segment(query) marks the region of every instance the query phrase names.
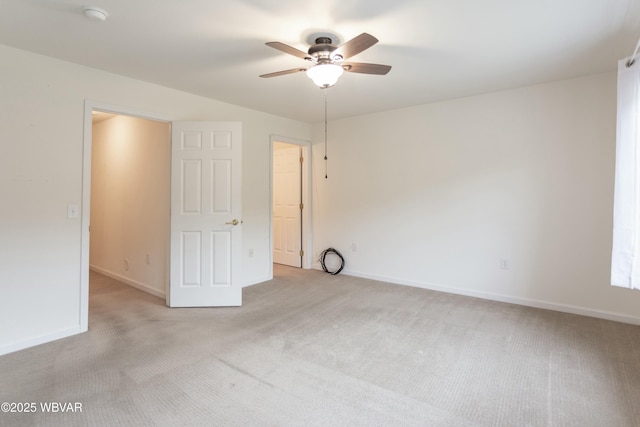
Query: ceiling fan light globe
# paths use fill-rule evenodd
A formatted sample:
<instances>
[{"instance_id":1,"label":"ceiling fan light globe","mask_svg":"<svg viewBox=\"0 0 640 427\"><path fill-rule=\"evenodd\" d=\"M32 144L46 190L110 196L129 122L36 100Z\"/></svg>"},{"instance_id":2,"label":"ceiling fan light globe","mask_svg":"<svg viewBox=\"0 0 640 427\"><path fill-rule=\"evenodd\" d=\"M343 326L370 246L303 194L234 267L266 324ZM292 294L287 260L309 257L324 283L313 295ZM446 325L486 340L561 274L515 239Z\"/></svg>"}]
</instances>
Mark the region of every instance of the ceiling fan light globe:
<instances>
[{"instance_id":1,"label":"ceiling fan light globe","mask_svg":"<svg viewBox=\"0 0 640 427\"><path fill-rule=\"evenodd\" d=\"M321 87L329 87L335 85L339 78L343 73L344 71L342 67L338 65L334 64L319 64L314 66L307 69L306 74L317 86Z\"/></svg>"}]
</instances>

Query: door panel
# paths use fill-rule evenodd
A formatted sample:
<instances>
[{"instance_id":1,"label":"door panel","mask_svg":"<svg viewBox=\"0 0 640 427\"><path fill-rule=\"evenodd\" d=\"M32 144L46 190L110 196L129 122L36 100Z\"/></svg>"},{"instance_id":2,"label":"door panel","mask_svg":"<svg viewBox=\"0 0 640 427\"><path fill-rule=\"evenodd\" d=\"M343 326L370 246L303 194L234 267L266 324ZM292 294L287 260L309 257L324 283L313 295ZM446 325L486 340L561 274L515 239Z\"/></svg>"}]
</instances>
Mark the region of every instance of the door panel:
<instances>
[{"instance_id":1,"label":"door panel","mask_svg":"<svg viewBox=\"0 0 640 427\"><path fill-rule=\"evenodd\" d=\"M240 282L241 228L241 126L239 122L173 122L172 127L171 232L170 280L168 305L172 307L239 306L242 301L242 290Z\"/></svg>"},{"instance_id":2,"label":"door panel","mask_svg":"<svg viewBox=\"0 0 640 427\"><path fill-rule=\"evenodd\" d=\"M301 268L301 210L301 147L276 143L273 155L274 162L273 169L273 176L274 180L273 187L273 261L277 263Z\"/></svg>"}]
</instances>

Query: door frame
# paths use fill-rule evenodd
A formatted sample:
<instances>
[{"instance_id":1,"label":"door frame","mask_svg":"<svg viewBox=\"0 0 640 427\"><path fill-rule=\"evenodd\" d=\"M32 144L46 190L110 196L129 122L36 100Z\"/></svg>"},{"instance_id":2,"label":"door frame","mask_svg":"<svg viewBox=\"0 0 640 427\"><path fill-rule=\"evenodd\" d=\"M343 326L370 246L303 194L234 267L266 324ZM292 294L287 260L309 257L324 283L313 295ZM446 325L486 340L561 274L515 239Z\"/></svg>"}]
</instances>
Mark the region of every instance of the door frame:
<instances>
[{"instance_id":1,"label":"door frame","mask_svg":"<svg viewBox=\"0 0 640 427\"><path fill-rule=\"evenodd\" d=\"M81 234L80 273L80 326L81 332L86 332L88 328L89 302L89 263L90 235L89 230L90 222L91 172L92 150L92 111L97 110L110 113L169 123L173 121L168 117L136 109L106 103L94 100L85 99L84 106L84 121L82 165Z\"/></svg>"},{"instance_id":2,"label":"door frame","mask_svg":"<svg viewBox=\"0 0 640 427\"><path fill-rule=\"evenodd\" d=\"M300 146L304 160L302 164L302 202L304 206L301 217L302 223L302 249L304 252L302 259L302 269L311 269L313 264L312 243L312 203L311 192L312 174L311 167L312 161L311 142L274 134L270 135L269 152L269 222L270 226L269 233L269 277L273 279L273 170L273 161L274 143L277 142Z\"/></svg>"}]
</instances>

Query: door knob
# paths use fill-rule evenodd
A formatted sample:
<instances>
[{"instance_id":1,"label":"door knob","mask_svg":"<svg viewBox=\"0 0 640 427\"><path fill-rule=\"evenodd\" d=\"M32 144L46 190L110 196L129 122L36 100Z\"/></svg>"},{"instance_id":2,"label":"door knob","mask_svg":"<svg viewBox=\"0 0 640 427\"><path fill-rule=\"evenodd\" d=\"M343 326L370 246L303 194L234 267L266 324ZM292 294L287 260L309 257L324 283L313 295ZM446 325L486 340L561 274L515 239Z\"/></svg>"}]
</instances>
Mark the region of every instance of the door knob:
<instances>
[{"instance_id":1,"label":"door knob","mask_svg":"<svg viewBox=\"0 0 640 427\"><path fill-rule=\"evenodd\" d=\"M224 223L226 224L235 226L239 224L240 223L239 220L235 219L232 220L232 221Z\"/></svg>"}]
</instances>

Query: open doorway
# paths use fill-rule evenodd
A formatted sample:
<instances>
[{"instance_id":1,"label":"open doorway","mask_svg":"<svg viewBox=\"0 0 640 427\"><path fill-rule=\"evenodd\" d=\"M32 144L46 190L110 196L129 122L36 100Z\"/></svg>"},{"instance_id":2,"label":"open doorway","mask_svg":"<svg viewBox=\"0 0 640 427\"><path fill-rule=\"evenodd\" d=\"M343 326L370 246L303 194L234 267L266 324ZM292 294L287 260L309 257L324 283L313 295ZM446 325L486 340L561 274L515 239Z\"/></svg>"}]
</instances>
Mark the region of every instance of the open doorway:
<instances>
[{"instance_id":1,"label":"open doorway","mask_svg":"<svg viewBox=\"0 0 640 427\"><path fill-rule=\"evenodd\" d=\"M166 122L92 110L91 200L90 269L164 299L168 280L170 187L171 125Z\"/></svg>"},{"instance_id":2,"label":"open doorway","mask_svg":"<svg viewBox=\"0 0 640 427\"><path fill-rule=\"evenodd\" d=\"M132 132L131 129L144 122L156 122L170 130L170 120L133 109L86 100L84 107L84 130L82 188L81 243L80 274L80 327L83 332L89 329L89 282L91 261L90 253L99 251L89 236L94 233L99 234L99 224L100 218L93 215L100 215L105 205L104 199L102 206L92 206L92 184L102 180L105 186L125 188L137 188L142 193L141 187L144 180L153 176L144 175L145 165L154 155L140 155L136 158L125 155L126 149L112 156L111 166L120 167L132 167L139 166L137 173L127 179L114 179L111 173L104 173L93 174L92 162L93 152L101 150L94 143L94 135L99 138L100 129L94 129L94 123L99 124L115 118L120 118L109 123L110 140L115 141L110 148L114 151L128 139L134 140L148 136L148 132ZM117 270L132 271L132 263L138 263L141 256L130 257L120 252L118 264L114 260L112 269L107 265L103 270L110 270L119 280L158 296L166 295L166 283L154 287L161 291L155 292L151 287L141 286L145 281L136 280L136 276L119 275ZM118 203L124 211L135 211L139 203L158 196L154 192L145 191L140 195L140 201L133 199L117 200L111 197L111 201L107 201L106 205ZM126 229L116 222L110 226L104 236L112 247L118 238L121 242ZM148 259L153 266L154 260L151 250L142 254L142 261L145 265ZM170 156L170 132L167 131L166 155ZM159 232L169 240L169 227ZM139 182L131 184L131 179L143 175ZM170 188L169 180L162 184L167 192ZM93 269L100 268L100 263L96 263L94 258ZM153 251L169 251L167 247ZM91 224L92 215L95 223ZM167 166L167 172L171 169Z\"/></svg>"},{"instance_id":3,"label":"open doorway","mask_svg":"<svg viewBox=\"0 0 640 427\"><path fill-rule=\"evenodd\" d=\"M241 231L241 158L242 147L241 122L177 121L85 99L83 151L83 175L81 221L80 286L80 331L87 331L89 321L89 295L91 198L93 136L92 111L96 110L126 117L144 119L162 123L166 130L168 160L164 171L168 173L167 178L157 179L166 183L160 187L167 190L167 226L149 234L165 236L167 243L162 249L155 248L159 265L165 265L156 270L165 278L155 282L155 289L146 285L143 290L165 298L166 304L172 307L183 306L241 306L242 287L240 280L231 280L240 277ZM154 265L153 253L138 246L133 258L143 265ZM126 201L126 209L136 208L140 198L144 200L144 191L139 191ZM196 211L202 213L184 229L184 221L176 223L176 218L192 215ZM119 255L122 270L132 269L132 259ZM197 298L197 303L180 301L176 292L184 296L191 295ZM218 215L215 224L207 220L205 213ZM127 162L127 157L119 156L113 162L118 165ZM202 208L200 194L206 194L206 208ZM119 185L128 189L133 183L128 180ZM196 152L195 157L184 155L186 151ZM196 234L206 237L209 241L201 240ZM182 167L172 167L180 160ZM206 163L207 167L201 168L197 165ZM133 234L141 230L131 229ZM139 283L135 279L128 284ZM169 279L169 272L175 276ZM190 286L183 285L188 280Z\"/></svg>"},{"instance_id":4,"label":"open doorway","mask_svg":"<svg viewBox=\"0 0 640 427\"><path fill-rule=\"evenodd\" d=\"M310 234L311 226L311 204L309 187L310 183L310 144L306 141L302 141L284 137L272 136L271 141L272 201L272 231L271 236L272 260L274 264L284 265L299 268L311 268L312 261L311 254L311 238Z\"/></svg>"}]
</instances>

